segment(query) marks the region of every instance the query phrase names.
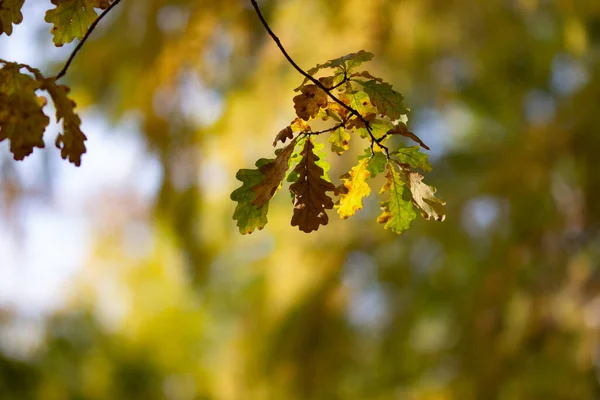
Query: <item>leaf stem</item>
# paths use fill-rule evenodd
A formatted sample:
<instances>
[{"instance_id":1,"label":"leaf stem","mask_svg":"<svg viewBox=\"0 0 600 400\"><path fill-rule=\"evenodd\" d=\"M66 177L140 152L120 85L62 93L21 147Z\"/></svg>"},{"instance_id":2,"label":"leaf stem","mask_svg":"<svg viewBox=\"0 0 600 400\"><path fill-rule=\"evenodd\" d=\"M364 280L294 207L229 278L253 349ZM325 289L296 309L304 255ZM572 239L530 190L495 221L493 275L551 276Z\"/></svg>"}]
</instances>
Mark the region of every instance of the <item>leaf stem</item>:
<instances>
[{"instance_id":1,"label":"leaf stem","mask_svg":"<svg viewBox=\"0 0 600 400\"><path fill-rule=\"evenodd\" d=\"M73 60L98 24L104 17L107 14L122 0L114 0L98 17L90 26L84 36L75 48L69 57L62 70L58 73L54 79L57 80L61 78L65 75Z\"/></svg>"},{"instance_id":2,"label":"leaf stem","mask_svg":"<svg viewBox=\"0 0 600 400\"><path fill-rule=\"evenodd\" d=\"M256 0L250 0L256 12L256 13L262 24L288 62L303 76L325 92L333 100L348 111L351 114L357 117L362 122L363 122L371 139L371 151L374 152L373 147L376 142L388 155L389 151L388 148L381 144L382 138L378 139L374 137L370 124L358 111L346 104L334 95L331 91L333 88L330 89L326 87L319 81L303 70L291 57L284 48L279 39L272 30L263 16L257 3Z\"/></svg>"}]
</instances>

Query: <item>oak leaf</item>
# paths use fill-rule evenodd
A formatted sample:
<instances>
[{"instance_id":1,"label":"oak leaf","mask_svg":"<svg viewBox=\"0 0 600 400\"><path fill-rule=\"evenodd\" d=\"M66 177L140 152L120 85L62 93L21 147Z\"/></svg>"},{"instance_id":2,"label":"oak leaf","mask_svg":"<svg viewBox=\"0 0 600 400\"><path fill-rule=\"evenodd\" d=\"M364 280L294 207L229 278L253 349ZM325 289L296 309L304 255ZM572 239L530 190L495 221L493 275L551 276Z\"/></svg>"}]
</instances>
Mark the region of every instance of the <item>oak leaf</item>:
<instances>
[{"instance_id":1,"label":"oak leaf","mask_svg":"<svg viewBox=\"0 0 600 400\"><path fill-rule=\"evenodd\" d=\"M422 147L430 151L430 149L418 136L408 130L406 124L402 122L398 122L394 127L387 132L388 135L400 135L411 139L417 143Z\"/></svg>"},{"instance_id":2,"label":"oak leaf","mask_svg":"<svg viewBox=\"0 0 600 400\"><path fill-rule=\"evenodd\" d=\"M256 194L256 198L253 200L253 204L259 208L266 204L274 195L284 179L289 168L289 160L294 150L296 144L296 140L292 140L289 144L278 153L276 159L260 167L260 172L264 175L264 179L259 183L250 189Z\"/></svg>"},{"instance_id":3,"label":"oak leaf","mask_svg":"<svg viewBox=\"0 0 600 400\"><path fill-rule=\"evenodd\" d=\"M371 175L368 169L369 159L365 158L360 161L359 164L353 167L348 174L342 175L342 179L344 182L345 191L337 191L342 193L339 201L339 205L336 206L338 214L344 219L354 215L358 210L362 209L362 200L370 194L371 189L366 181Z\"/></svg>"},{"instance_id":4,"label":"oak leaf","mask_svg":"<svg viewBox=\"0 0 600 400\"><path fill-rule=\"evenodd\" d=\"M327 99L327 94L321 89L315 85L307 85L302 88L302 94L298 95L293 98L294 103L294 107L298 116L299 117L306 121L316 116L320 109L327 107L328 102Z\"/></svg>"},{"instance_id":5,"label":"oak leaf","mask_svg":"<svg viewBox=\"0 0 600 400\"><path fill-rule=\"evenodd\" d=\"M81 122L80 118L75 112L76 103L67 96L69 89L66 85L57 85L53 78L48 78L43 81L42 88L48 91L53 101L56 111L56 118L59 123L62 119L63 127L63 132L58 134L56 141L56 147L61 150L61 157L65 159L77 166L81 166L81 157L86 151L85 142L87 138L80 128Z\"/></svg>"},{"instance_id":6,"label":"oak leaf","mask_svg":"<svg viewBox=\"0 0 600 400\"><path fill-rule=\"evenodd\" d=\"M22 66L15 63L6 63L0 70L0 142L6 139L10 140L10 149L15 160L22 160L33 152L34 147L44 148L43 134L49 122L49 118L41 111L46 102L45 97L38 97L35 92L40 88L40 83L30 76L20 72Z\"/></svg>"},{"instance_id":7,"label":"oak leaf","mask_svg":"<svg viewBox=\"0 0 600 400\"><path fill-rule=\"evenodd\" d=\"M13 29L13 24L17 25L22 22L23 18L21 11L21 9L24 3L24 0L4 0L0 2L0 34L6 33L9 37L12 33Z\"/></svg>"},{"instance_id":8,"label":"oak leaf","mask_svg":"<svg viewBox=\"0 0 600 400\"><path fill-rule=\"evenodd\" d=\"M314 67L306 71L308 75L313 76L322 69L331 68L337 68L336 79L341 81L340 76L343 77L345 72L347 74L351 72L351 70L357 67L364 62L371 61L375 54L363 50L354 53L350 53L344 56L330 60L322 64L318 64ZM300 86L295 89L295 91L301 90L310 79L305 78Z\"/></svg>"},{"instance_id":9,"label":"oak leaf","mask_svg":"<svg viewBox=\"0 0 600 400\"><path fill-rule=\"evenodd\" d=\"M386 182L379 193L382 194L389 191L390 195L388 200L381 203L382 214L377 218L377 222L384 224L384 228L399 234L403 232L409 228L411 223L416 217L416 213L411 202L409 191L405 190L405 185L399 172L394 169L393 165L387 164Z\"/></svg>"},{"instance_id":10,"label":"oak leaf","mask_svg":"<svg viewBox=\"0 0 600 400\"><path fill-rule=\"evenodd\" d=\"M301 131L310 131L311 127L304 121L300 118L296 118L291 124L283 129L277 134L273 143L273 146L276 146L279 141L285 144L286 139L293 139L293 133Z\"/></svg>"},{"instance_id":11,"label":"oak leaf","mask_svg":"<svg viewBox=\"0 0 600 400\"><path fill-rule=\"evenodd\" d=\"M443 221L445 218L445 202L439 199L434 196L436 189L422 182L423 175L411 171L408 175L409 186L412 196L413 204L420 210L423 217L430 220L432 218L438 221Z\"/></svg>"},{"instance_id":12,"label":"oak leaf","mask_svg":"<svg viewBox=\"0 0 600 400\"><path fill-rule=\"evenodd\" d=\"M397 162L403 166L407 165L412 168L420 169L426 172L432 171L432 167L428 160L428 155L420 152L418 146L411 147L404 147L397 150L391 153L391 155L396 156Z\"/></svg>"},{"instance_id":13,"label":"oak leaf","mask_svg":"<svg viewBox=\"0 0 600 400\"><path fill-rule=\"evenodd\" d=\"M339 155L340 155L349 149L349 145L350 135L347 130L343 127L339 127L331 133L330 138L329 136L328 142L331 143L331 151Z\"/></svg>"},{"instance_id":14,"label":"oak leaf","mask_svg":"<svg viewBox=\"0 0 600 400\"><path fill-rule=\"evenodd\" d=\"M267 223L268 202L258 209L253 203L256 194L250 189L258 184L264 179L264 175L260 172L260 168L274 160L266 159L259 159L255 164L258 169L241 169L236 173L236 178L243 183L242 186L233 191L230 196L231 200L238 202L233 215L233 219L237 221L237 225L241 234L250 234L256 229L262 230Z\"/></svg>"},{"instance_id":15,"label":"oak leaf","mask_svg":"<svg viewBox=\"0 0 600 400\"><path fill-rule=\"evenodd\" d=\"M290 186L290 190L294 195L294 213L291 222L291 226L298 226L301 231L308 233L312 231L318 230L320 225L327 225L328 221L328 217L325 210L334 208L333 201L326 193L335 189L334 185L323 178L324 170L316 164L319 158L314 154L312 140L307 139L303 150L301 154L303 157L298 164L295 169L298 175L297 181Z\"/></svg>"},{"instance_id":16,"label":"oak leaf","mask_svg":"<svg viewBox=\"0 0 600 400\"><path fill-rule=\"evenodd\" d=\"M45 129L49 123L49 118L43 113L42 108L46 103L45 97L38 97L31 93L14 94L8 95L0 92L0 143L7 138L10 142L10 150L13 154L14 160L23 160L26 156L30 155L35 147L44 148L43 136Z\"/></svg>"},{"instance_id":17,"label":"oak leaf","mask_svg":"<svg viewBox=\"0 0 600 400\"><path fill-rule=\"evenodd\" d=\"M393 90L391 85L387 83L381 83L375 80L364 81L358 81L363 87L373 104L381 114L388 117L392 120L397 120L403 115L407 114L409 110L404 106L402 102L404 98L401 94Z\"/></svg>"},{"instance_id":18,"label":"oak leaf","mask_svg":"<svg viewBox=\"0 0 600 400\"><path fill-rule=\"evenodd\" d=\"M94 6L104 6L106 2L95 0L50 0L56 7L46 12L45 21L53 24L51 31L55 45L59 47L76 39L82 39L91 25L96 20L97 16Z\"/></svg>"}]
</instances>

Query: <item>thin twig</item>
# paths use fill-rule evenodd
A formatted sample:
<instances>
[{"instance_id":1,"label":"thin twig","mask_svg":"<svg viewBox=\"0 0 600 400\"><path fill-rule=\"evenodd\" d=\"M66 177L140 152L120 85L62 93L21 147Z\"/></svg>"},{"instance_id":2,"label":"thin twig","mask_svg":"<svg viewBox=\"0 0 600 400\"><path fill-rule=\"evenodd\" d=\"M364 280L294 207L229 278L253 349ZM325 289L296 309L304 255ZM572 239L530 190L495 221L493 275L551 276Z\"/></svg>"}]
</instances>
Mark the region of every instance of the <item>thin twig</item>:
<instances>
[{"instance_id":1,"label":"thin twig","mask_svg":"<svg viewBox=\"0 0 600 400\"><path fill-rule=\"evenodd\" d=\"M250 0L262 24L288 62L303 76L325 92L333 100L344 108L351 114L357 117L362 122L363 122L371 139L371 150L373 153L373 145L376 143L388 153L388 148L381 144L382 139L378 139L374 137L370 124L360 113L343 102L332 93L330 89L326 87L319 81L310 75L297 65L284 48L279 39L272 30L263 16L257 3L256 0Z\"/></svg>"},{"instance_id":2,"label":"thin twig","mask_svg":"<svg viewBox=\"0 0 600 400\"><path fill-rule=\"evenodd\" d=\"M57 80L61 78L65 75L73 60L82 47L93 31L97 25L103 18L107 14L122 0L114 0L114 2L110 4L108 8L106 8L90 26L82 39L78 44L69 57L66 63L60 72L56 75L55 80Z\"/></svg>"}]
</instances>

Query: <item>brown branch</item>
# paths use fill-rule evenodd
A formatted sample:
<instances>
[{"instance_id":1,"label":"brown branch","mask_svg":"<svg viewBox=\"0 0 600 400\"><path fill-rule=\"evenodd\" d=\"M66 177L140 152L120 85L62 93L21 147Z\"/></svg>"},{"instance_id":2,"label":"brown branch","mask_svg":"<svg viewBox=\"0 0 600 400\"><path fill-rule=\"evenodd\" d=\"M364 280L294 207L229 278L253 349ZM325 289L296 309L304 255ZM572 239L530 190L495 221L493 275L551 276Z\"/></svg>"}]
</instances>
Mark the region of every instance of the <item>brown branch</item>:
<instances>
[{"instance_id":1,"label":"brown branch","mask_svg":"<svg viewBox=\"0 0 600 400\"><path fill-rule=\"evenodd\" d=\"M257 3L256 0L250 0L262 24L288 62L303 76L325 92L333 100L344 108L351 114L357 117L362 122L363 122L371 139L371 150L373 154L373 145L375 143L389 154L388 148L381 144L382 138L378 139L374 137L370 124L358 111L346 104L334 95L329 88L326 87L319 81L306 72L301 67L300 68L287 52L281 43L279 39L272 30L263 16Z\"/></svg>"},{"instance_id":2,"label":"brown branch","mask_svg":"<svg viewBox=\"0 0 600 400\"><path fill-rule=\"evenodd\" d=\"M72 62L84 44L98 24L112 9L114 7L122 0L114 0L114 2L100 14L96 20L91 24L86 33L82 39L78 44L69 57L62 70L58 73L54 79L57 80L63 77L66 73Z\"/></svg>"}]
</instances>

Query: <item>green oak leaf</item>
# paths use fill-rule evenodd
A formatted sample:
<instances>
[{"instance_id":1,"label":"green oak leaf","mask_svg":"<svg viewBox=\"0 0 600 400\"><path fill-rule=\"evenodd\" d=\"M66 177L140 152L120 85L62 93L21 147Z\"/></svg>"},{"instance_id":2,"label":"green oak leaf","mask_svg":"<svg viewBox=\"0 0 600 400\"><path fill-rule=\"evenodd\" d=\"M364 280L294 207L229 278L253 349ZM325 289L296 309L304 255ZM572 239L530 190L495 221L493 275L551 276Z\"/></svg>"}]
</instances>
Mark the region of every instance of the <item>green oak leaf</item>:
<instances>
[{"instance_id":1,"label":"green oak leaf","mask_svg":"<svg viewBox=\"0 0 600 400\"><path fill-rule=\"evenodd\" d=\"M16 25L22 22L23 18L21 11L21 9L24 3L24 0L4 0L0 2L0 34L6 33L9 37L12 33L13 29L13 24Z\"/></svg>"},{"instance_id":2,"label":"green oak leaf","mask_svg":"<svg viewBox=\"0 0 600 400\"><path fill-rule=\"evenodd\" d=\"M380 114L387 116L392 120L397 120L403 115L407 114L409 110L404 106L402 102L404 98L401 94L393 90L391 85L387 83L381 83L375 80L370 80L365 82L361 81L357 81L363 86L365 92L367 93L372 103L376 107Z\"/></svg>"},{"instance_id":3,"label":"green oak leaf","mask_svg":"<svg viewBox=\"0 0 600 400\"><path fill-rule=\"evenodd\" d=\"M409 228L411 223L416 217L416 213L411 202L410 193L406 188L399 172L395 170L392 164L388 163L386 176L387 180L379 193L382 194L389 191L390 195L389 199L381 203L382 214L377 219L378 222L384 224L384 228L400 234Z\"/></svg>"},{"instance_id":4,"label":"green oak leaf","mask_svg":"<svg viewBox=\"0 0 600 400\"><path fill-rule=\"evenodd\" d=\"M233 219L237 221L237 225L241 234L250 234L256 229L262 230L268 221L267 217L269 202L266 202L262 207L258 208L252 203L257 194L250 189L263 181L264 175L260 172L260 168L274 160L268 159L259 159L255 165L258 169L241 169L236 173L236 178L243 183L242 186L233 191L230 196L231 200L238 202L233 215Z\"/></svg>"},{"instance_id":5,"label":"green oak leaf","mask_svg":"<svg viewBox=\"0 0 600 400\"><path fill-rule=\"evenodd\" d=\"M339 127L334 131L331 134L328 140L329 143L331 143L331 151L339 155L340 155L350 148L348 143L350 139L350 135L347 130L343 127Z\"/></svg>"},{"instance_id":6,"label":"green oak leaf","mask_svg":"<svg viewBox=\"0 0 600 400\"><path fill-rule=\"evenodd\" d=\"M420 169L426 172L432 171L432 167L428 160L428 155L420 152L420 147L416 146L412 147L404 147L399 149L395 151L390 154L391 156L395 156L397 161L401 164L407 165L413 168Z\"/></svg>"},{"instance_id":7,"label":"green oak leaf","mask_svg":"<svg viewBox=\"0 0 600 400\"><path fill-rule=\"evenodd\" d=\"M365 62L369 61L374 57L373 53L368 52L361 50L354 53L350 53L344 56L330 60L322 64L318 64L314 67L306 71L308 75L313 76L322 69L331 68L337 68L335 76L337 77L333 82L334 85L342 81L344 74L344 68L347 74L349 73L355 68ZM310 80L305 78L301 85L293 90L298 91Z\"/></svg>"},{"instance_id":8,"label":"green oak leaf","mask_svg":"<svg viewBox=\"0 0 600 400\"><path fill-rule=\"evenodd\" d=\"M45 21L53 24L51 31L54 36L53 40L56 46L59 47L76 39L82 39L92 23L96 20L97 16L94 6L95 2L88 0L50 0L56 7L46 12Z\"/></svg>"},{"instance_id":9,"label":"green oak leaf","mask_svg":"<svg viewBox=\"0 0 600 400\"><path fill-rule=\"evenodd\" d=\"M379 174L384 172L388 161L384 153L380 152L375 152L372 155L370 148L367 148L364 155L359 156L359 160L368 159L369 161L367 165L367 169L370 173L370 177L372 178Z\"/></svg>"}]
</instances>

